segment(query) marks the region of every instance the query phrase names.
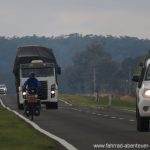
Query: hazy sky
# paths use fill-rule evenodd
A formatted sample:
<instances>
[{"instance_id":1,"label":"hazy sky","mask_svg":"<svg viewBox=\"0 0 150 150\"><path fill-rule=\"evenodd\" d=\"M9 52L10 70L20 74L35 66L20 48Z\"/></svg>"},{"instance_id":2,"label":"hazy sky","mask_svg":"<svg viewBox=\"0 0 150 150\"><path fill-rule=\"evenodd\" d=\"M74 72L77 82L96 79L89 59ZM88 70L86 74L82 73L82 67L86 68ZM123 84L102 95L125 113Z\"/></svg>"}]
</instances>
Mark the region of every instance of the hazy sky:
<instances>
[{"instance_id":1,"label":"hazy sky","mask_svg":"<svg viewBox=\"0 0 150 150\"><path fill-rule=\"evenodd\" d=\"M150 39L150 0L0 0L0 36L22 36L31 35L35 34L41 36L50 36L66 35L71 33L92 34L105 35L122 36L126 35L141 38L146 38Z\"/></svg>"}]
</instances>

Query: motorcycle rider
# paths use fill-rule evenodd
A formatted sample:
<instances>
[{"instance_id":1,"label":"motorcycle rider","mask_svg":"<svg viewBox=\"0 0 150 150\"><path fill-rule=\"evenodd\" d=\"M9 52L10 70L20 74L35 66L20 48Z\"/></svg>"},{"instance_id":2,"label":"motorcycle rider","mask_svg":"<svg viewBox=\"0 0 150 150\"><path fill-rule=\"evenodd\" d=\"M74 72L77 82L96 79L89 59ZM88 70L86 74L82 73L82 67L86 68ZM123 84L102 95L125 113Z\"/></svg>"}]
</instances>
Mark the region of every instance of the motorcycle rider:
<instances>
[{"instance_id":1,"label":"motorcycle rider","mask_svg":"<svg viewBox=\"0 0 150 150\"><path fill-rule=\"evenodd\" d=\"M38 91L39 91L41 85L39 81L37 79L35 73L31 72L28 79L26 80L23 86L23 91L28 91L29 94L31 94L31 93L35 95L35 94L38 95ZM30 108L28 106L28 101L25 101L25 113L28 117L30 114ZM36 108L35 115L39 115L40 113L40 103L38 103ZM34 93L31 92L34 91Z\"/></svg>"},{"instance_id":2,"label":"motorcycle rider","mask_svg":"<svg viewBox=\"0 0 150 150\"><path fill-rule=\"evenodd\" d=\"M32 72L31 74L30 72L29 79L26 79L28 80L24 83L23 87L23 91L27 90L25 89L32 90L30 89L35 89L38 94L38 91L40 87L40 82L36 79L35 75L36 74Z\"/></svg>"}]
</instances>

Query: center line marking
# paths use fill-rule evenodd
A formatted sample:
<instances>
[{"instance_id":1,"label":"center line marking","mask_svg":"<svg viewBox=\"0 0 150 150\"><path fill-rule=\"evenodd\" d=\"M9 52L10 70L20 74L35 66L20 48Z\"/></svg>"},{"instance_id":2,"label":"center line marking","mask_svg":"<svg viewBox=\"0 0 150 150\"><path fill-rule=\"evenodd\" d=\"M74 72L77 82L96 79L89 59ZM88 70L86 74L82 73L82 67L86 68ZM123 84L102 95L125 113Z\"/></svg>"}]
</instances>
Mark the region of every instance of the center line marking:
<instances>
[{"instance_id":1,"label":"center line marking","mask_svg":"<svg viewBox=\"0 0 150 150\"><path fill-rule=\"evenodd\" d=\"M136 120L131 120L133 119L129 120L130 122L134 122Z\"/></svg>"},{"instance_id":2,"label":"center line marking","mask_svg":"<svg viewBox=\"0 0 150 150\"><path fill-rule=\"evenodd\" d=\"M117 117L112 117L110 118L115 119Z\"/></svg>"},{"instance_id":3,"label":"center line marking","mask_svg":"<svg viewBox=\"0 0 150 150\"><path fill-rule=\"evenodd\" d=\"M94 115L96 115L96 113L91 113Z\"/></svg>"},{"instance_id":4,"label":"center line marking","mask_svg":"<svg viewBox=\"0 0 150 150\"><path fill-rule=\"evenodd\" d=\"M103 115L101 114L96 114L99 115Z\"/></svg>"}]
</instances>

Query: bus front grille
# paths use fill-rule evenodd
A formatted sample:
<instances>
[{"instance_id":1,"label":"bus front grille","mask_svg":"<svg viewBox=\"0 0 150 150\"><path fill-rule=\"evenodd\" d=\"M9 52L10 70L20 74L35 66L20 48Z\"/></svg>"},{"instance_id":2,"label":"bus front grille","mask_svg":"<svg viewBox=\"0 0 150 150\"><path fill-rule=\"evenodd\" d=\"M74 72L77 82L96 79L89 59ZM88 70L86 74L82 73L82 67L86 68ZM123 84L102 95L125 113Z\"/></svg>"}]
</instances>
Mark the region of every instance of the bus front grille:
<instances>
[{"instance_id":1,"label":"bus front grille","mask_svg":"<svg viewBox=\"0 0 150 150\"><path fill-rule=\"evenodd\" d=\"M41 85L41 86L38 93L38 97L40 100L44 100L47 99L48 95L48 86L47 81L40 81Z\"/></svg>"}]
</instances>

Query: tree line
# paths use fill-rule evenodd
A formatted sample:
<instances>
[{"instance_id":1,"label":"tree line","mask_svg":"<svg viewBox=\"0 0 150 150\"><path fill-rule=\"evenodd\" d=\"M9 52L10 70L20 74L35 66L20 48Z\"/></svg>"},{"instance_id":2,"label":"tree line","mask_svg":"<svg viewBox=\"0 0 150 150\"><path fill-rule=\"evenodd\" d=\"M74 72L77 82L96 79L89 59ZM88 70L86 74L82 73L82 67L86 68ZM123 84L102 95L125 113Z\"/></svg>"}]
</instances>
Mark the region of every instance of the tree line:
<instances>
[{"instance_id":1,"label":"tree line","mask_svg":"<svg viewBox=\"0 0 150 150\"><path fill-rule=\"evenodd\" d=\"M83 35L76 33L73 34L57 36L45 37L44 36L40 37L36 35L31 36L17 37L8 37L0 36L0 83L5 83L8 87L9 91L14 91L14 78L12 73L14 58L15 60L16 51L17 47L27 45L39 45L47 47L52 48L58 62L62 69L63 70L59 80L60 81L59 85L62 92L81 92L85 93L89 92L93 92L93 90L109 91L124 92L128 93L130 85L129 79L135 67L136 62L140 59L138 57L142 56L150 47L150 40L146 39L140 39L133 37L124 36L120 37L96 35Z\"/></svg>"},{"instance_id":2,"label":"tree line","mask_svg":"<svg viewBox=\"0 0 150 150\"><path fill-rule=\"evenodd\" d=\"M73 64L65 68L62 72L62 76L61 76L59 81L60 81L61 90L62 92L71 93L78 93L91 94L95 92L106 93L113 93L117 94L130 95L134 94L135 90L135 86L133 85L131 80L134 73L136 73L137 67L140 62L144 59L144 55L139 57L133 58L129 57L120 62L113 60L111 54L109 53L104 51L104 45L100 43L91 43L93 44L87 46L84 51L78 53L74 55L73 60Z\"/></svg>"}]
</instances>

